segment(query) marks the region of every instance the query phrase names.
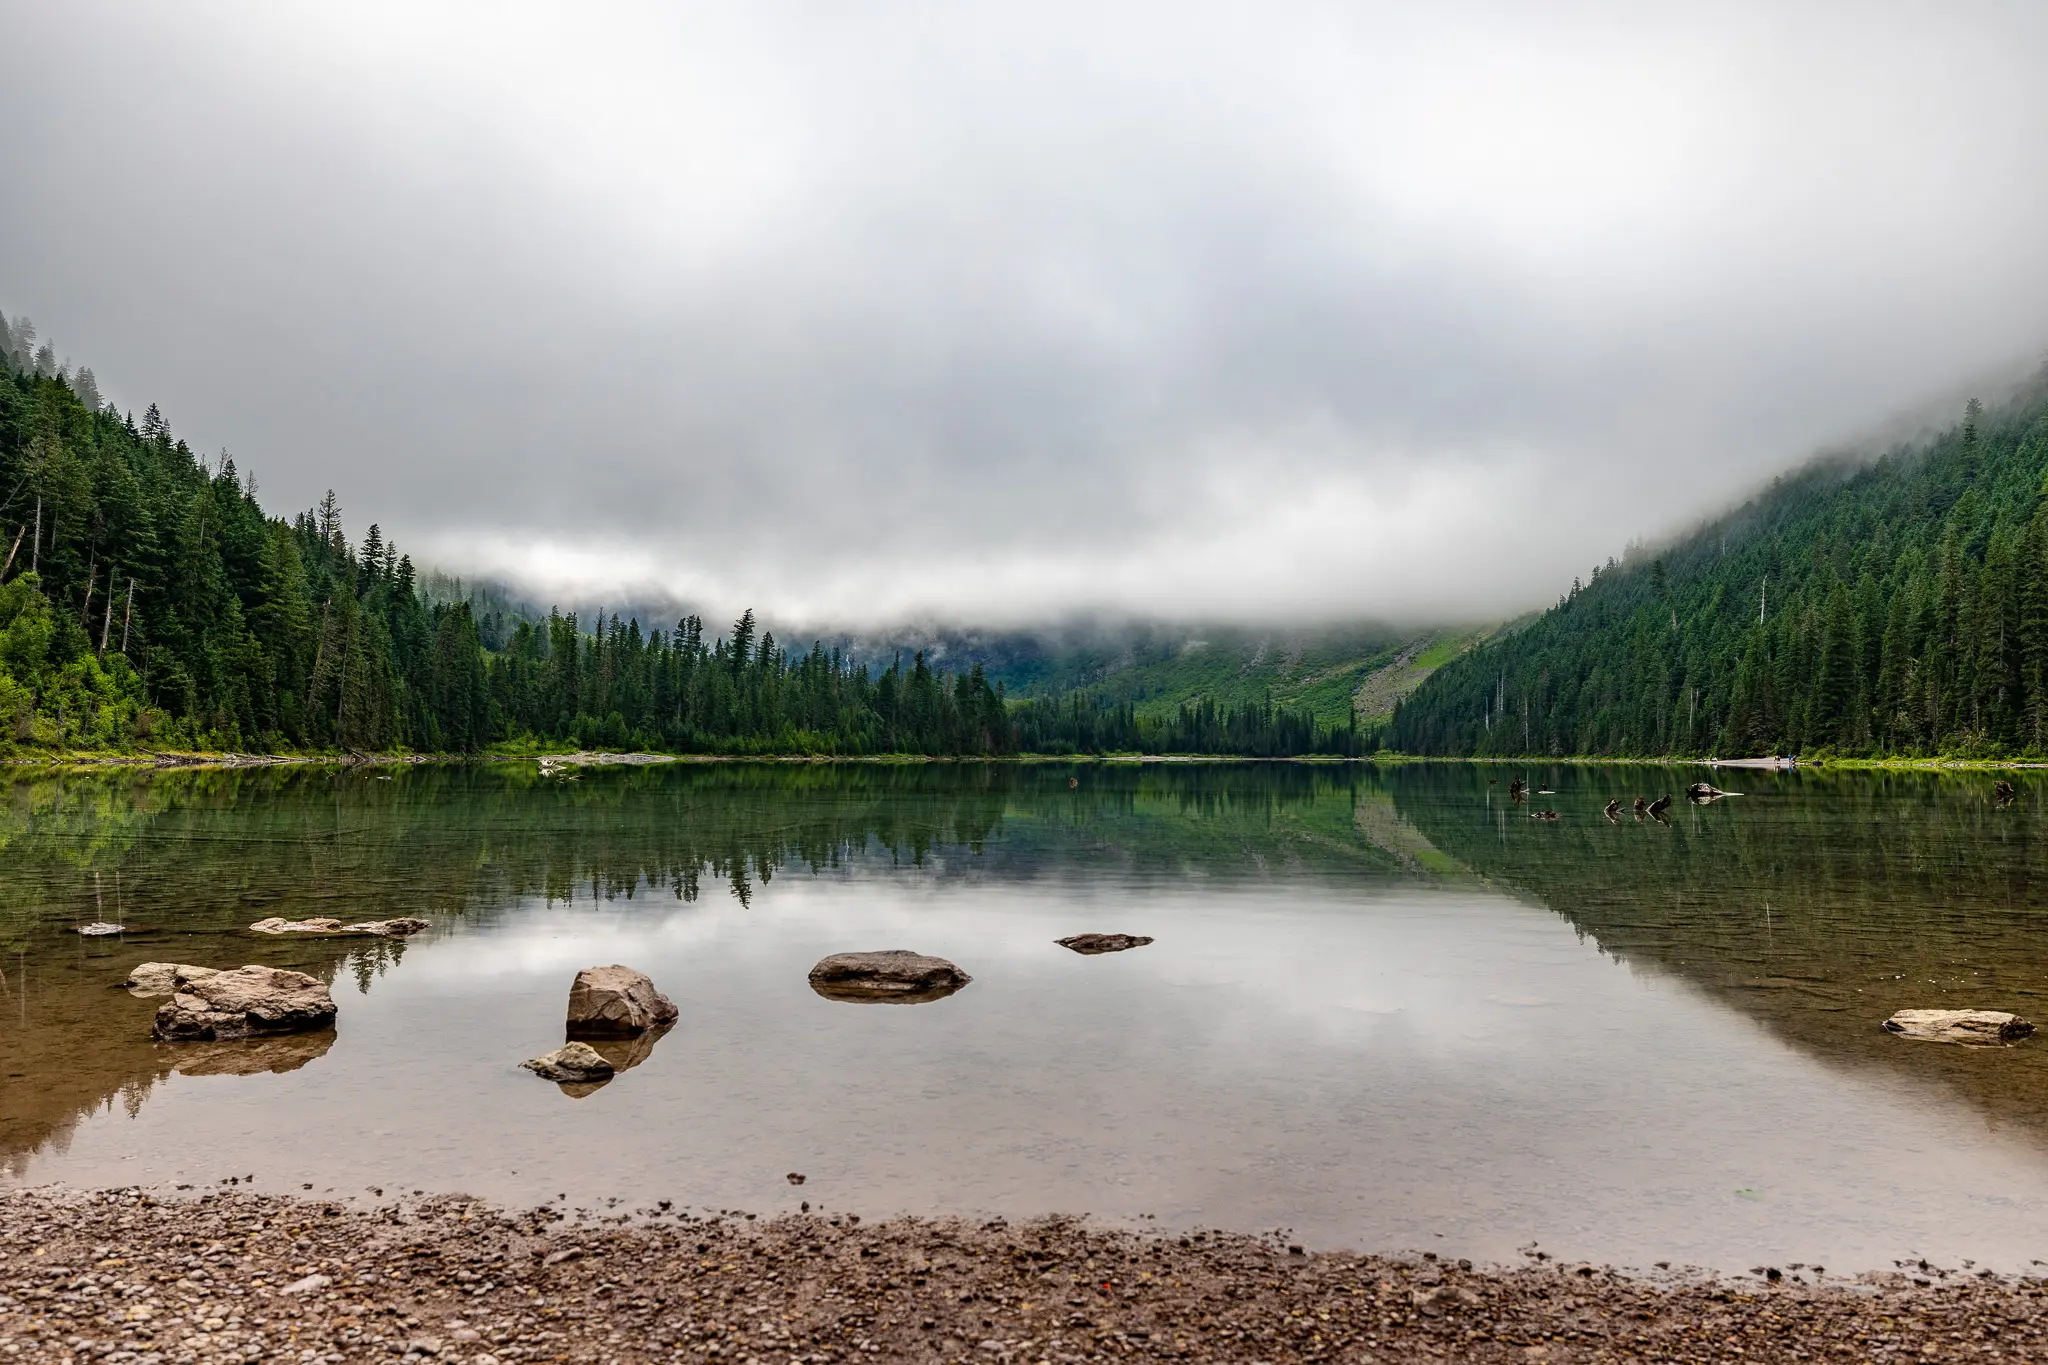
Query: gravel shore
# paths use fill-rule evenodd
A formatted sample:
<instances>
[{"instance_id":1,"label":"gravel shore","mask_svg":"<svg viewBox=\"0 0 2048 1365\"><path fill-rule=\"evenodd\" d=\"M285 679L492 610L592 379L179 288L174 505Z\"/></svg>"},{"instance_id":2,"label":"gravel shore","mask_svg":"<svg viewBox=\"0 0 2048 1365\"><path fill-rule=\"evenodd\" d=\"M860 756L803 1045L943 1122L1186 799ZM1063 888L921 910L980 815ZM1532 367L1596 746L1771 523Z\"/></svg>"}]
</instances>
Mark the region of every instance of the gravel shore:
<instances>
[{"instance_id":1,"label":"gravel shore","mask_svg":"<svg viewBox=\"0 0 2048 1365\"><path fill-rule=\"evenodd\" d=\"M987 1365L1156 1358L1234 1362L1936 1360L2048 1360L2048 1283L1927 1267L1845 1280L1799 1266L1732 1280L1676 1271L1647 1278L1531 1258L1523 1267L1480 1269L1423 1258L1302 1253L1278 1240L1234 1234L1148 1236L1060 1220L1025 1223L785 1217L770 1221L660 1209L587 1215L498 1209L455 1195L368 1209L230 1190L173 1199L142 1190L44 1190L0 1195L0 1361L169 1365L269 1361L645 1362L977 1361Z\"/></svg>"}]
</instances>

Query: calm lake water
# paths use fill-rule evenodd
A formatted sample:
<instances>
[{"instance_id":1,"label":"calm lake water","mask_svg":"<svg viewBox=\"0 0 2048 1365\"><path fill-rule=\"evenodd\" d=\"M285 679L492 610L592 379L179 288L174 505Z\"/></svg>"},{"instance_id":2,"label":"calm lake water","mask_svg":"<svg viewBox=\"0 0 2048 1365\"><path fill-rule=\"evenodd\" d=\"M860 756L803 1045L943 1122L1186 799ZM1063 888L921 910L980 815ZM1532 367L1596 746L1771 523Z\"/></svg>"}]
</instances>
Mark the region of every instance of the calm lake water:
<instances>
[{"instance_id":1,"label":"calm lake water","mask_svg":"<svg viewBox=\"0 0 2048 1365\"><path fill-rule=\"evenodd\" d=\"M1649 821L1603 819L1605 799L1680 790L1696 770L1526 769L1562 819L1535 821L1506 800L1507 769L1431 765L855 766L756 764L594 769L561 781L525 765L35 776L0 785L0 1180L206 1186L253 1174L257 1188L354 1196L457 1190L504 1201L845 1212L1085 1213L1148 1225L1288 1229L1307 1244L1510 1259L1531 1241L1565 1258L1873 1268L1900 1256L2022 1269L2048 1248L2048 1039L1990 1051L1905 1042L1878 1028L1900 1006L1984 1006L2048 1021L2048 785L2023 777L2015 805L1996 807L1989 776L1722 774L1745 795ZM290 965L331 979L341 1014L334 1032L277 1042L156 1045L148 1036L155 1005L113 987L144 960ZM558 1043L576 969L614 961L644 969L682 1008L679 1025L611 1083L579 1097L516 1067ZM901 947L951 957L975 977L957 996L913 1007L835 1003L808 989L808 967L830 952ZM403 915L435 925L408 942L268 939L245 930L258 917ZM1089 959L1052 942L1084 930L1153 934L1154 946ZM122 938L82 939L70 928L98 917L132 926Z\"/></svg>"}]
</instances>

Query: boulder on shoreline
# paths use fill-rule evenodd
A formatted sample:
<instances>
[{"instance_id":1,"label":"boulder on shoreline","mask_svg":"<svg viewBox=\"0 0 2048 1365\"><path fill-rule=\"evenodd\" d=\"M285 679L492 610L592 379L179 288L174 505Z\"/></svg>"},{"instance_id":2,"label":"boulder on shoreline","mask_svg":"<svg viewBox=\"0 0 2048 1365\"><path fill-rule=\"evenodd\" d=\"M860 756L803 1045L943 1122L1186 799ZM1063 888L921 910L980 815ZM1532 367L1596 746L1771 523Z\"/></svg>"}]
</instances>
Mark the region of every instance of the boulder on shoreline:
<instances>
[{"instance_id":1,"label":"boulder on shoreline","mask_svg":"<svg viewBox=\"0 0 2048 1365\"><path fill-rule=\"evenodd\" d=\"M564 1083L583 1083L609 1081L615 1073L614 1065L588 1044L572 1041L550 1053L524 1061L520 1065L546 1079Z\"/></svg>"},{"instance_id":2,"label":"boulder on shoreline","mask_svg":"<svg viewBox=\"0 0 2048 1365\"><path fill-rule=\"evenodd\" d=\"M904 949L833 954L821 960L809 972L809 982L816 993L829 999L852 1002L920 1003L950 996L973 979L950 961Z\"/></svg>"},{"instance_id":3,"label":"boulder on shoreline","mask_svg":"<svg viewBox=\"0 0 2048 1365\"><path fill-rule=\"evenodd\" d=\"M158 1010L153 1031L163 1041L216 1040L310 1031L330 1025L338 1012L327 986L316 978L300 972L252 964L234 970L209 972L204 977L179 979L173 998Z\"/></svg>"},{"instance_id":4,"label":"boulder on shoreline","mask_svg":"<svg viewBox=\"0 0 2048 1365\"><path fill-rule=\"evenodd\" d=\"M1973 1045L2000 1045L2017 1041L2034 1033L2034 1027L2030 1022L2011 1013L1972 1009L1905 1009L1896 1012L1882 1024L1886 1030L1911 1039Z\"/></svg>"},{"instance_id":5,"label":"boulder on shoreline","mask_svg":"<svg viewBox=\"0 0 2048 1365\"><path fill-rule=\"evenodd\" d=\"M634 969L618 964L580 970L572 984L567 1009L567 1031L570 1038L632 1037L675 1021L680 1013L674 1003L656 990L649 977Z\"/></svg>"},{"instance_id":6,"label":"boulder on shoreline","mask_svg":"<svg viewBox=\"0 0 2048 1365\"><path fill-rule=\"evenodd\" d=\"M388 937L406 937L430 927L430 921L414 917L404 917L346 924L335 918L312 918L294 922L276 916L255 922L248 927L251 931L268 935L301 934L334 935L362 935Z\"/></svg>"},{"instance_id":7,"label":"boulder on shoreline","mask_svg":"<svg viewBox=\"0 0 2048 1365\"><path fill-rule=\"evenodd\" d=\"M198 981L218 970L191 965L156 962L144 962L133 969L127 979L119 984L133 995L142 998L174 994L182 981Z\"/></svg>"},{"instance_id":8,"label":"boulder on shoreline","mask_svg":"<svg viewBox=\"0 0 2048 1365\"><path fill-rule=\"evenodd\" d=\"M1122 951L1151 944L1156 940L1149 936L1139 936L1120 933L1087 933L1055 940L1057 944L1078 953L1092 955Z\"/></svg>"}]
</instances>

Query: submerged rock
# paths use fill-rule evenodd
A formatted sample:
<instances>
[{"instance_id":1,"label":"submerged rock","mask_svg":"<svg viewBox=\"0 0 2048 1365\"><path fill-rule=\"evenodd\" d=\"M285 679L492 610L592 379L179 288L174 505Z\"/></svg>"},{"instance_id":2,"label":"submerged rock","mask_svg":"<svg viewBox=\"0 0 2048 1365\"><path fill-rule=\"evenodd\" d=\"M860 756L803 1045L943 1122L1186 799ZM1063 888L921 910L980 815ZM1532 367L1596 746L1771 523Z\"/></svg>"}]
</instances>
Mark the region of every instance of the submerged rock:
<instances>
[{"instance_id":1,"label":"submerged rock","mask_svg":"<svg viewBox=\"0 0 2048 1365\"><path fill-rule=\"evenodd\" d=\"M1964 1044L1995 1045L2013 1042L2028 1036L2035 1030L2030 1022L2011 1013L1983 1010L1906 1009L1897 1012L1882 1024L1886 1030L1911 1039Z\"/></svg>"},{"instance_id":2,"label":"submerged rock","mask_svg":"<svg viewBox=\"0 0 2048 1365\"><path fill-rule=\"evenodd\" d=\"M415 917L398 917L390 919L357 923L344 925L341 932L348 934L366 934L387 937L406 937L430 928L430 921Z\"/></svg>"},{"instance_id":3,"label":"submerged rock","mask_svg":"<svg viewBox=\"0 0 2048 1365\"><path fill-rule=\"evenodd\" d=\"M195 981L214 974L215 970L191 965L156 962L147 962L138 965L121 985L136 997L148 997L174 994L181 981Z\"/></svg>"},{"instance_id":4,"label":"submerged rock","mask_svg":"<svg viewBox=\"0 0 2048 1365\"><path fill-rule=\"evenodd\" d=\"M524 1061L520 1065L544 1078L560 1082L587 1082L608 1080L616 1073L613 1064L586 1043L570 1042L552 1052Z\"/></svg>"},{"instance_id":5,"label":"submerged rock","mask_svg":"<svg viewBox=\"0 0 2048 1365\"><path fill-rule=\"evenodd\" d=\"M299 921L291 921L278 917L270 917L251 924L248 928L254 932L273 935L292 933L327 934L342 932L342 921L331 918L311 918Z\"/></svg>"},{"instance_id":6,"label":"submerged rock","mask_svg":"<svg viewBox=\"0 0 2048 1365\"><path fill-rule=\"evenodd\" d=\"M571 1037L631 1037L678 1019L677 1007L656 989L648 976L626 966L615 964L581 970L572 984L567 1011L567 1031Z\"/></svg>"},{"instance_id":7,"label":"submerged rock","mask_svg":"<svg viewBox=\"0 0 2048 1365\"><path fill-rule=\"evenodd\" d=\"M76 927L75 932L83 936L93 937L117 935L126 932L126 927L119 924L102 921L97 921Z\"/></svg>"},{"instance_id":8,"label":"submerged rock","mask_svg":"<svg viewBox=\"0 0 2048 1365\"><path fill-rule=\"evenodd\" d=\"M950 961L905 950L833 954L823 959L810 970L809 981L814 991L830 999L858 1002L918 1003L946 997L968 984L973 979Z\"/></svg>"},{"instance_id":9,"label":"submerged rock","mask_svg":"<svg viewBox=\"0 0 2048 1365\"><path fill-rule=\"evenodd\" d=\"M1155 940L1149 936L1139 936L1120 933L1086 933L1056 940L1057 944L1078 953L1092 955L1122 951L1152 944Z\"/></svg>"},{"instance_id":10,"label":"submerged rock","mask_svg":"<svg viewBox=\"0 0 2048 1365\"><path fill-rule=\"evenodd\" d=\"M337 1011L327 986L314 977L295 971L252 964L178 981L174 995L156 1014L154 1036L166 1041L231 1039L259 1035L310 1031L331 1025Z\"/></svg>"},{"instance_id":11,"label":"submerged rock","mask_svg":"<svg viewBox=\"0 0 2048 1365\"><path fill-rule=\"evenodd\" d=\"M299 921L291 921L272 916L249 925L250 931L272 935L296 934L341 935L365 935L389 937L405 937L430 927L430 922L420 918L405 917L348 924L333 918L311 918Z\"/></svg>"}]
</instances>

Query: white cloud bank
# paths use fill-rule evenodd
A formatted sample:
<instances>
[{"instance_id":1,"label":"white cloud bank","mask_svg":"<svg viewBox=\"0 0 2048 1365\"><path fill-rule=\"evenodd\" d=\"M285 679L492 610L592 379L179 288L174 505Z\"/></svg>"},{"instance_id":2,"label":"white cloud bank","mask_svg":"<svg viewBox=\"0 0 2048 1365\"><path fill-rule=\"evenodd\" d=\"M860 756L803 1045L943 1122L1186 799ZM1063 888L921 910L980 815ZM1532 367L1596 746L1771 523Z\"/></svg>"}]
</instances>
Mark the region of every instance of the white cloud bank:
<instances>
[{"instance_id":1,"label":"white cloud bank","mask_svg":"<svg viewBox=\"0 0 2048 1365\"><path fill-rule=\"evenodd\" d=\"M2037 356L2048 339L2048 8L1994 4L1309 5L56 6L5 12L0 307L30 313L126 403L162 402L177 431L256 470L272 505L306 505L333 484L356 531L374 518L417 555L570 594L634 589L854 624L916 613L1003 621L1089 608L1171 614L1487 615L1539 603L1629 539L1675 527L1827 443Z\"/></svg>"}]
</instances>

